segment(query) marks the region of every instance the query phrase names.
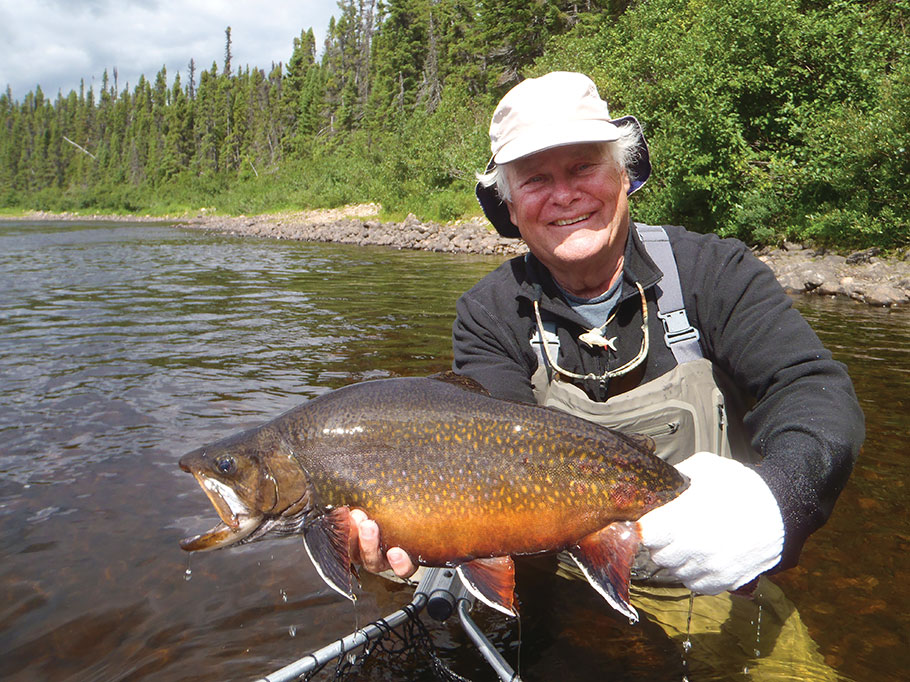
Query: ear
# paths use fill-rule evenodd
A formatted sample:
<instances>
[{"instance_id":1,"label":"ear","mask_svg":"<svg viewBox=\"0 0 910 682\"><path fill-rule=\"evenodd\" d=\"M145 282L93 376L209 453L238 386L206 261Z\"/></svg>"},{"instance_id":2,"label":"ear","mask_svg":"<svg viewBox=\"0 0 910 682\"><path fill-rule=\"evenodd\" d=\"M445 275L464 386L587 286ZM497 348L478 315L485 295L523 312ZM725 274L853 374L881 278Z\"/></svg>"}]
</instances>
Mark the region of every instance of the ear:
<instances>
[{"instance_id":1,"label":"ear","mask_svg":"<svg viewBox=\"0 0 910 682\"><path fill-rule=\"evenodd\" d=\"M622 167L620 179L622 190L624 194L628 195L631 187L631 181L628 174L627 170Z\"/></svg>"},{"instance_id":2,"label":"ear","mask_svg":"<svg viewBox=\"0 0 910 682\"><path fill-rule=\"evenodd\" d=\"M515 213L512 202L503 200L503 203L507 206L509 214L510 219L514 225L518 226L516 213Z\"/></svg>"}]
</instances>

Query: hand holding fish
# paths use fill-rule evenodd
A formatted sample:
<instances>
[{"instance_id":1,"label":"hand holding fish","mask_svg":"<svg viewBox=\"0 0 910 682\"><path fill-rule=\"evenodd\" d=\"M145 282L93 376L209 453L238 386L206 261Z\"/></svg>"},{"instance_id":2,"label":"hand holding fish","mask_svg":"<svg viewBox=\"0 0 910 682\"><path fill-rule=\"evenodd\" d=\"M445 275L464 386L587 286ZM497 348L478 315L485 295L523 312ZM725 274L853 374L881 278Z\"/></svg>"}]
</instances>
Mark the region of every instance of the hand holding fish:
<instances>
[{"instance_id":1,"label":"hand holding fish","mask_svg":"<svg viewBox=\"0 0 910 682\"><path fill-rule=\"evenodd\" d=\"M379 528L375 521L369 519L364 511L359 509L352 509L351 514L350 541L350 551L352 562L361 564L368 572L379 573L390 569L400 578L408 578L416 572L417 568L405 551L397 547L390 548L383 556L380 546Z\"/></svg>"},{"instance_id":2,"label":"hand holding fish","mask_svg":"<svg viewBox=\"0 0 910 682\"><path fill-rule=\"evenodd\" d=\"M784 538L783 520L777 502L767 485L754 470L736 461L707 452L699 452L677 465L677 469L690 478L690 487L674 500L644 515L639 521L642 544L651 551L651 558L657 564L669 569L683 584L694 592L711 595L738 588L777 565L780 561Z\"/></svg>"}]
</instances>

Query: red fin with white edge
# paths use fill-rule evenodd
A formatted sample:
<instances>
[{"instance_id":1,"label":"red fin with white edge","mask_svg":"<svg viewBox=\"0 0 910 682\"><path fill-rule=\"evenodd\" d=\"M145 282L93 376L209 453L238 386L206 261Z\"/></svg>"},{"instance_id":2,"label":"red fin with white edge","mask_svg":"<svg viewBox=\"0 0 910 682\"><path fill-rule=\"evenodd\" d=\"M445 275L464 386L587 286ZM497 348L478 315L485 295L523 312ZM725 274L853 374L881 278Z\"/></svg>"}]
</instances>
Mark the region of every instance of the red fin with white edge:
<instances>
[{"instance_id":1,"label":"red fin with white edge","mask_svg":"<svg viewBox=\"0 0 910 682\"><path fill-rule=\"evenodd\" d=\"M352 575L349 551L350 516L349 510L346 506L336 508L307 523L304 529L304 546L318 573L329 586L350 600L354 600Z\"/></svg>"},{"instance_id":2,"label":"red fin with white edge","mask_svg":"<svg viewBox=\"0 0 910 682\"><path fill-rule=\"evenodd\" d=\"M478 559L459 566L456 570L467 590L480 600L489 606L509 616L517 617L517 611L514 602L514 593L515 581L513 560L508 556Z\"/></svg>"},{"instance_id":3,"label":"red fin with white edge","mask_svg":"<svg viewBox=\"0 0 910 682\"><path fill-rule=\"evenodd\" d=\"M567 550L591 584L608 602L611 606L629 619L631 623L636 623L639 619L637 611L629 604L629 585L632 564L640 543L640 538L637 523L631 522L615 522L600 530L585 537L574 547Z\"/></svg>"}]
</instances>

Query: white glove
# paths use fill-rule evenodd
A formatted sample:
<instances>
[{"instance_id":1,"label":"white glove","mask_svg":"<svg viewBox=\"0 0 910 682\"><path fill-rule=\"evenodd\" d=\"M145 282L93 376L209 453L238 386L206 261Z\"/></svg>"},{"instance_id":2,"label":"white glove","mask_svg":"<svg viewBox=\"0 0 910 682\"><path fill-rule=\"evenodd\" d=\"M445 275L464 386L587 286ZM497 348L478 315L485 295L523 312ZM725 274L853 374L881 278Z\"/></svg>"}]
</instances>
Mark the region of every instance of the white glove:
<instances>
[{"instance_id":1,"label":"white glove","mask_svg":"<svg viewBox=\"0 0 910 682\"><path fill-rule=\"evenodd\" d=\"M755 471L734 460L723 458L709 452L698 452L677 465L677 469L691 479L689 488L672 501L644 515L639 521L642 544L649 550L654 563L666 568L687 587L694 592L711 595L738 588L779 563L784 542L784 528L781 512L770 489Z\"/></svg>"}]
</instances>

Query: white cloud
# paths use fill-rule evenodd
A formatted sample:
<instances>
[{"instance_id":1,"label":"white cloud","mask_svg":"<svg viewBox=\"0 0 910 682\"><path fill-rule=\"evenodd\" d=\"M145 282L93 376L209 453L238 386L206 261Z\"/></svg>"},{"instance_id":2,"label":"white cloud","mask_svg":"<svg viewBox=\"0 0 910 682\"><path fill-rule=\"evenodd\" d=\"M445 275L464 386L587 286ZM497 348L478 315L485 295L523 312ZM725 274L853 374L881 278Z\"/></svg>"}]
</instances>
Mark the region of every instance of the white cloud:
<instances>
[{"instance_id":1,"label":"white cloud","mask_svg":"<svg viewBox=\"0 0 910 682\"><path fill-rule=\"evenodd\" d=\"M116 67L121 91L127 82L132 89L141 74L152 80L164 65L171 81L178 71L185 82L188 62L194 58L198 70L210 68L214 60L223 68L226 26L232 26L232 64L236 69L247 65L268 70L273 63L289 61L294 39L306 28L313 28L320 47L331 16L338 11L334 0L119 0L0 0L0 89L10 85L14 99L20 100L39 84L48 97L78 89L81 79L98 91L105 68L112 79Z\"/></svg>"}]
</instances>

